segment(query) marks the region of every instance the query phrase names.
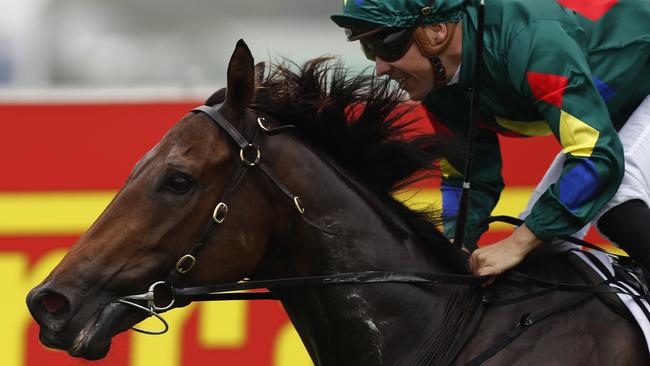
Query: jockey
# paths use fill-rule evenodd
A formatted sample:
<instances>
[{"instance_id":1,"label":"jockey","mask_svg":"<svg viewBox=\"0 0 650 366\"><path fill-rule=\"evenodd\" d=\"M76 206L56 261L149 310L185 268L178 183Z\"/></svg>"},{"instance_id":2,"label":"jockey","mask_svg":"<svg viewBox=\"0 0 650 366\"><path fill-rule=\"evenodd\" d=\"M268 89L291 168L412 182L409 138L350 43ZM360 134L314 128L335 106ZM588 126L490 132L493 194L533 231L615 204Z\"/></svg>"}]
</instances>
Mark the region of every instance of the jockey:
<instances>
[{"instance_id":1,"label":"jockey","mask_svg":"<svg viewBox=\"0 0 650 366\"><path fill-rule=\"evenodd\" d=\"M467 227L468 233L493 211L504 185L501 173L501 158L497 134L526 137L553 134L563 148L534 192L522 217L525 223L505 239L474 251L468 264L475 275L497 275L519 264L531 250L559 235L583 236L591 222L645 268L650 268L650 96L650 1L620 0L589 2L574 0L539 1L527 0L486 0L482 64L475 65L475 47L478 19L478 0L345 0L343 13L331 16L334 22L345 29L349 41L359 41L366 57L375 62L377 74L396 80L412 100L420 101L433 116L436 132L458 139L466 139L469 122L471 87L475 67L481 67L479 120ZM443 218L455 217L458 211L464 162L450 157L442 162ZM455 229L454 220L445 220L445 233L451 237Z\"/></svg>"}]
</instances>

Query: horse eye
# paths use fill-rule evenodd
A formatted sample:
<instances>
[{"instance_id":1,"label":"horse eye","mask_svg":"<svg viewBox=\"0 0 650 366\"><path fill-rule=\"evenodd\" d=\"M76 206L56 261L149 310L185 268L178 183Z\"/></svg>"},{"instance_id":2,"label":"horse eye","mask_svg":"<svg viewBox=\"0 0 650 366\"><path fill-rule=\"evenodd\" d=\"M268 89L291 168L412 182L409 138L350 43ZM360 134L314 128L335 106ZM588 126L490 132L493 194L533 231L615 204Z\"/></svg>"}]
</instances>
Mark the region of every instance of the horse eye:
<instances>
[{"instance_id":1,"label":"horse eye","mask_svg":"<svg viewBox=\"0 0 650 366\"><path fill-rule=\"evenodd\" d=\"M190 191L194 184L194 182L191 178L184 174L176 173L168 177L164 188L175 194L184 194Z\"/></svg>"}]
</instances>

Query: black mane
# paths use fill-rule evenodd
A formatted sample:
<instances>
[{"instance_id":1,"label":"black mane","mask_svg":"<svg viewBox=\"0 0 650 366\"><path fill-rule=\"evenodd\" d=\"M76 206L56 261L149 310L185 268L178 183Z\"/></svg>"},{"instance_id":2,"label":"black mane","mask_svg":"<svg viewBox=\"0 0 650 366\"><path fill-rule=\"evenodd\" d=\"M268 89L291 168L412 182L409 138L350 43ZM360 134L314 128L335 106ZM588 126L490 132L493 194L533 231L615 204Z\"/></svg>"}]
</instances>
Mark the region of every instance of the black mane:
<instances>
[{"instance_id":1,"label":"black mane","mask_svg":"<svg viewBox=\"0 0 650 366\"><path fill-rule=\"evenodd\" d=\"M404 93L391 87L388 81L366 73L352 75L340 62L328 57L321 57L309 61L301 66L289 63L272 66L270 72L257 87L253 108L284 123L295 125L297 134L304 140L322 150L361 184L373 193L405 222L421 240L449 259L451 265L460 270L465 269L466 255L449 243L439 231L440 213L433 209L414 211L393 197L393 193L408 185L438 172L435 161L442 153L442 143L432 135L414 135L412 125L417 120L407 119L407 115L415 106L404 104ZM211 105L223 100L224 91L219 91L205 103Z\"/></svg>"}]
</instances>

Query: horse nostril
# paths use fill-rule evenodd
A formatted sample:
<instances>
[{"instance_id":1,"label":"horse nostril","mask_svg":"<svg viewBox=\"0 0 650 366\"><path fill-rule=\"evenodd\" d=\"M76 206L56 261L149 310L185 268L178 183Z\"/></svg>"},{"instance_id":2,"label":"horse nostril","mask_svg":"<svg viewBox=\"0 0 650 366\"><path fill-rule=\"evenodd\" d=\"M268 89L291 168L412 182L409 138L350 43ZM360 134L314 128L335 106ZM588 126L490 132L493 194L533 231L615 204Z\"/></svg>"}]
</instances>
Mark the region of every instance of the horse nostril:
<instances>
[{"instance_id":1,"label":"horse nostril","mask_svg":"<svg viewBox=\"0 0 650 366\"><path fill-rule=\"evenodd\" d=\"M65 292L53 290L52 286L47 285L37 287L31 290L26 299L28 308L31 314L40 325L52 331L60 331L67 323L73 312L73 304L70 297L66 296Z\"/></svg>"},{"instance_id":2,"label":"horse nostril","mask_svg":"<svg viewBox=\"0 0 650 366\"><path fill-rule=\"evenodd\" d=\"M64 315L69 308L68 300L62 295L53 292L49 292L41 297L41 302L47 312L51 315L55 316L60 315Z\"/></svg>"}]
</instances>

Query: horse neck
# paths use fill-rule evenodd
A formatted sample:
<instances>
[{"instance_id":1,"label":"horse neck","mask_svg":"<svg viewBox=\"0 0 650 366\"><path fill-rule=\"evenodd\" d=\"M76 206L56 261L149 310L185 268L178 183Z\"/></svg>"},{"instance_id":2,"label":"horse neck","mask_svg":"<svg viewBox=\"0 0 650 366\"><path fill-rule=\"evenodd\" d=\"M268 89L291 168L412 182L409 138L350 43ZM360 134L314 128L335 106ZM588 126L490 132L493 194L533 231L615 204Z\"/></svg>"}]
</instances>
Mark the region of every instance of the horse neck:
<instances>
[{"instance_id":1,"label":"horse neck","mask_svg":"<svg viewBox=\"0 0 650 366\"><path fill-rule=\"evenodd\" d=\"M378 283L374 284L312 286L295 289L272 289L278 296L316 365L322 366L333 365L431 365L446 356L459 332L472 311L475 297L471 289L464 287L438 286L424 286L409 284ZM299 232L287 245L302 253L290 257L293 263L293 269L281 272L278 277L304 276L367 270L395 270L425 272L449 272L419 256L422 252L412 243L396 243L388 245L395 237L384 239L378 234L373 238L352 237L343 239L316 232L313 228L300 225ZM360 216L370 221L369 217Z\"/></svg>"},{"instance_id":2,"label":"horse neck","mask_svg":"<svg viewBox=\"0 0 650 366\"><path fill-rule=\"evenodd\" d=\"M297 290L285 289L274 290L279 296L288 314L317 365L345 365L415 364L431 352L431 346L444 330L444 318L449 312L449 300L466 296L449 287L426 287L407 284L355 285L316 286ZM310 167L311 177L307 174L301 178L312 187L300 193L306 204L316 208L306 212L310 220L340 234L334 235L318 230L298 219L275 256L273 268L267 275L274 277L308 276L369 270L381 270L427 272L449 272L443 260L432 255L402 221L369 192L351 180L339 169L333 169L332 165L309 150L299 152L301 165Z\"/></svg>"}]
</instances>

